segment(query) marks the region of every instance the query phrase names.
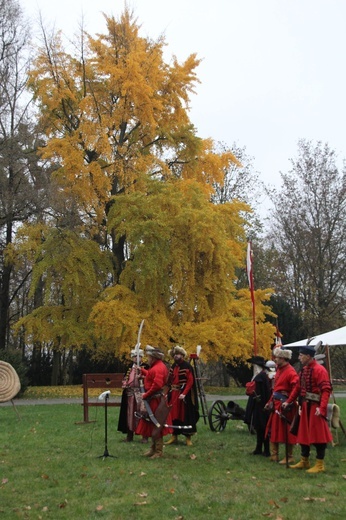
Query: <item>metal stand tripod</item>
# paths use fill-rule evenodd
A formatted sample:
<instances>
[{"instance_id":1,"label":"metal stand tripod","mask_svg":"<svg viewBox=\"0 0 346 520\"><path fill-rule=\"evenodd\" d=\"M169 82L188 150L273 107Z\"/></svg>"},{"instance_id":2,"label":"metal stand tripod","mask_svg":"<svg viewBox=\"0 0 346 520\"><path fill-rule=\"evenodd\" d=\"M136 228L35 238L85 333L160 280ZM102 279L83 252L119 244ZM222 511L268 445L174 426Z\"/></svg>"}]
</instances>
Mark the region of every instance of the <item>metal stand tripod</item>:
<instances>
[{"instance_id":1,"label":"metal stand tripod","mask_svg":"<svg viewBox=\"0 0 346 520\"><path fill-rule=\"evenodd\" d=\"M108 406L107 407L108 403L109 393L107 392L105 392L105 444L104 451L103 455L101 455L97 458L103 458L103 459L108 457L115 458L114 456L110 455L108 451L107 439L108 423L107 425Z\"/></svg>"},{"instance_id":2,"label":"metal stand tripod","mask_svg":"<svg viewBox=\"0 0 346 520\"><path fill-rule=\"evenodd\" d=\"M201 406L203 419L205 424L207 424L208 411L206 397L204 390L203 384L203 380L201 376L199 362L199 358L198 354L190 354L190 359L192 360L195 376L197 391Z\"/></svg>"}]
</instances>

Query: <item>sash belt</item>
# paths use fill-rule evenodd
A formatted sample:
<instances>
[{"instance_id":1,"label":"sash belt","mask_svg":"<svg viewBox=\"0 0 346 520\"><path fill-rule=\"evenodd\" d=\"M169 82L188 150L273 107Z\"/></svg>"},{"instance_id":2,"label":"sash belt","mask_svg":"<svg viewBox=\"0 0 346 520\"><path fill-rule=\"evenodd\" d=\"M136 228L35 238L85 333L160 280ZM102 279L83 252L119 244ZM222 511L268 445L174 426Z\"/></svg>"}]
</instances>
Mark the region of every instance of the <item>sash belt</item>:
<instances>
[{"instance_id":1,"label":"sash belt","mask_svg":"<svg viewBox=\"0 0 346 520\"><path fill-rule=\"evenodd\" d=\"M287 394L279 392L273 392L273 396L274 400L285 401L287 400L288 396Z\"/></svg>"},{"instance_id":2,"label":"sash belt","mask_svg":"<svg viewBox=\"0 0 346 520\"><path fill-rule=\"evenodd\" d=\"M309 392L306 392L305 396L304 396L307 401L320 402L320 394L313 393Z\"/></svg>"}]
</instances>

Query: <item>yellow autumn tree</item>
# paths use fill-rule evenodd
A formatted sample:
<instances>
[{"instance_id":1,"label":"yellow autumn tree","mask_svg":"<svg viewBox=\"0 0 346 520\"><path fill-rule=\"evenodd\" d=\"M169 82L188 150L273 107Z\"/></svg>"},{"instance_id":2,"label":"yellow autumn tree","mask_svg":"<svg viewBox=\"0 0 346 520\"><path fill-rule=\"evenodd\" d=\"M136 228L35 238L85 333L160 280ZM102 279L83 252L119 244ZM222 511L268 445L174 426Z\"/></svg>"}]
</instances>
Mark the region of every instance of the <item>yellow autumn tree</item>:
<instances>
[{"instance_id":1,"label":"yellow autumn tree","mask_svg":"<svg viewBox=\"0 0 346 520\"><path fill-rule=\"evenodd\" d=\"M55 167L53 178L57 199L69 202L78 218L78 227L70 226L69 240L75 238L77 251L85 241L97 245L94 262L109 253L112 261L106 276L103 268L99 283L83 303L83 291L78 291L78 255L70 255L68 272L43 243L37 243L37 254L41 261L33 264L33 283L54 273L54 287L60 290L47 300L39 316L38 309L21 324L32 334L41 334L49 329L47 322L61 320L63 309L51 319L48 307L65 305L72 293L93 328L84 344L96 343L98 355L123 354L135 343L138 324L146 318L142 342L150 342L167 349L173 340L192 348L196 342L202 343L207 358L245 356L251 352L251 299L235 289L236 272L245 262L244 214L250 209L236 201L220 205L210 202L214 184L222 182L225 169L237 159L228 151L215 154L213 140L199 138L189 118L189 98L198 79L195 71L200 61L193 53L181 64L174 56L170 64L163 60L164 38L154 41L140 36L140 27L127 7L119 19L105 16L106 32L96 37L84 34L82 52L75 56L66 51L59 33L50 39L45 34L45 44L39 52L30 76L30 85L36 100L45 140L41 156ZM58 248L63 247L60 222L51 218L48 242ZM271 327L259 327L261 350L267 351L274 333ZM269 297L267 292L257 296L261 324L265 319L263 302ZM86 296L88 284L87 277L83 282ZM66 275L73 285L64 283ZM94 258L90 250L88 258Z\"/></svg>"}]
</instances>

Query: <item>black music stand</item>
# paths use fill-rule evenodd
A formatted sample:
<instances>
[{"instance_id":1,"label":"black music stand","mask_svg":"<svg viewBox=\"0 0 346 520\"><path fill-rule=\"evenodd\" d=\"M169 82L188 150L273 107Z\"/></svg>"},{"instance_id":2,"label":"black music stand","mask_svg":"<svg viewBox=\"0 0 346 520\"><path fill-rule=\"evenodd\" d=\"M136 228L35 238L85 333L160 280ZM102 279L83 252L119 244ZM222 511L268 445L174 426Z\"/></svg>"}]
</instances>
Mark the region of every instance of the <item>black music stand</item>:
<instances>
[{"instance_id":1,"label":"black music stand","mask_svg":"<svg viewBox=\"0 0 346 520\"><path fill-rule=\"evenodd\" d=\"M107 438L108 424L107 426L108 402L110 392L108 391L104 393L105 395L105 442L104 451L103 455L98 456L98 458L101 458L104 459L108 457L115 458L117 457L110 455L108 451ZM101 396L100 395L99 400L103 395L102 393Z\"/></svg>"}]
</instances>

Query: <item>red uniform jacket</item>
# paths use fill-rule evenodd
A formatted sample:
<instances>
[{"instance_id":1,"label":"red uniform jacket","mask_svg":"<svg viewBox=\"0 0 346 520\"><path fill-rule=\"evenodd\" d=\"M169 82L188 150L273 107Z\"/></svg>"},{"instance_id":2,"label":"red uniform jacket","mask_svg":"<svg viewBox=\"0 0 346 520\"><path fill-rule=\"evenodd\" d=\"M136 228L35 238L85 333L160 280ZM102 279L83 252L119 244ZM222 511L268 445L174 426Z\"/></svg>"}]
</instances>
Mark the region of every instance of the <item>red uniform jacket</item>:
<instances>
[{"instance_id":1,"label":"red uniform jacket","mask_svg":"<svg viewBox=\"0 0 346 520\"><path fill-rule=\"evenodd\" d=\"M326 419L327 413L327 407L332 388L327 370L313 359L308 365L304 366L300 374L299 382L294 392L294 396L299 398L299 402L301 406L301 414L297 438L297 442L304 445L328 443L332 441L332 436ZM319 402L311 401L306 399L307 392L320 395ZM318 406L320 410L320 415L314 415Z\"/></svg>"},{"instance_id":2,"label":"red uniform jacket","mask_svg":"<svg viewBox=\"0 0 346 520\"><path fill-rule=\"evenodd\" d=\"M269 402L272 402L274 407L267 424L266 433L270 433L270 441L274 443L286 443L286 433L287 435L289 445L297 443L296 436L289 432L289 428L297 409L294 394L295 389L298 383L299 377L294 368L289 363L281 367L278 367L275 375L273 393ZM290 409L282 410L281 404L286 401L292 405ZM275 396L278 396L282 394L282 400L276 399ZM287 418L287 422L280 414Z\"/></svg>"},{"instance_id":3,"label":"red uniform jacket","mask_svg":"<svg viewBox=\"0 0 346 520\"><path fill-rule=\"evenodd\" d=\"M143 368L141 372L145 374L144 385L145 393L142 395L143 399L147 399L154 395L159 393L167 383L168 375L168 369L164 363L161 360L155 359L152 365L146 372ZM151 437L154 424L141 418L136 429L136 434L138 434L147 437ZM151 409L154 414L159 404L160 404L161 396L157 394L157 397L152 397L149 401ZM173 431L169 428L163 428L160 433L161 437Z\"/></svg>"}]
</instances>

